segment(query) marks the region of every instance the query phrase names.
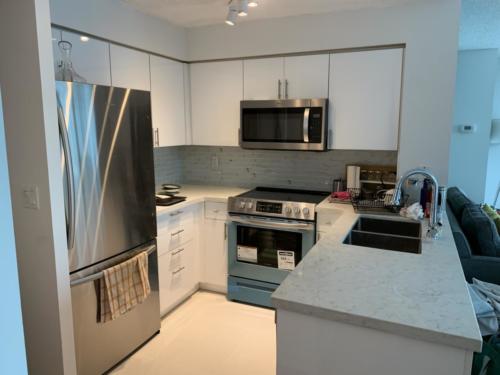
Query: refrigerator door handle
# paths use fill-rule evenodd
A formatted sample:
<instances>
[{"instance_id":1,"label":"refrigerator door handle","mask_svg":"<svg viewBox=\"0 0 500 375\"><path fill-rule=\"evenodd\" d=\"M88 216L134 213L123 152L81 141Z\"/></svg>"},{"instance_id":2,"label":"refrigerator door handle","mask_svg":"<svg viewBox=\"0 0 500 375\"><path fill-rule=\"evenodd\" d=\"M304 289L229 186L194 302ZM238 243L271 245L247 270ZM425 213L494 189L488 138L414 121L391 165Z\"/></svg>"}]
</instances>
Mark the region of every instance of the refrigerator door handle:
<instances>
[{"instance_id":1,"label":"refrigerator door handle","mask_svg":"<svg viewBox=\"0 0 500 375\"><path fill-rule=\"evenodd\" d=\"M101 271L96 273L74 280L70 282L70 286L73 287L78 285L83 284L100 279L104 276L104 273L105 272ZM156 245L152 245L150 246L144 250L148 255L155 251L156 249Z\"/></svg>"},{"instance_id":2,"label":"refrigerator door handle","mask_svg":"<svg viewBox=\"0 0 500 375\"><path fill-rule=\"evenodd\" d=\"M58 114L58 121L60 137L64 155L67 184L68 190L68 210L67 237L68 249L73 248L75 239L75 198L74 180L73 175L71 152L66 124L62 109L59 105L57 110Z\"/></svg>"}]
</instances>

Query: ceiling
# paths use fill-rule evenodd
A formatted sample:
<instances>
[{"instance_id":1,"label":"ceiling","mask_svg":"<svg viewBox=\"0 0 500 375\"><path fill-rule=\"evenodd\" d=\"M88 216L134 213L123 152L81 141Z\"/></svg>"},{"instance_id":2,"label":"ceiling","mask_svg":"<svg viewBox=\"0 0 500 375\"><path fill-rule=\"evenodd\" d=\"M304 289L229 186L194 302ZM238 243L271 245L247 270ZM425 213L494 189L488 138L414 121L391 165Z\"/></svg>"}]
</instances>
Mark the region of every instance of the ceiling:
<instances>
[{"instance_id":1,"label":"ceiling","mask_svg":"<svg viewBox=\"0 0 500 375\"><path fill-rule=\"evenodd\" d=\"M460 49L472 49L495 48L500 48L500 0L462 0L462 11L460 25L460 42L459 40Z\"/></svg>"},{"instance_id":2,"label":"ceiling","mask_svg":"<svg viewBox=\"0 0 500 375\"><path fill-rule=\"evenodd\" d=\"M121 0L145 13L163 18L174 24L185 27L193 27L223 23L227 14L228 0ZM344 10L374 7L384 7L418 0L260 0L257 8L251 8L247 17L238 19L238 22L260 19L322 13Z\"/></svg>"},{"instance_id":3,"label":"ceiling","mask_svg":"<svg viewBox=\"0 0 500 375\"><path fill-rule=\"evenodd\" d=\"M227 14L227 8L228 0L121 0L142 12L165 19L174 24L185 27L195 27L223 23ZM460 24L460 49L500 48L500 0L462 0L462 10ZM244 22L252 20L331 12L335 11L379 7L384 7L407 2L417 2L423 0L259 0L259 7L251 8L247 17L238 18L238 22Z\"/></svg>"}]
</instances>

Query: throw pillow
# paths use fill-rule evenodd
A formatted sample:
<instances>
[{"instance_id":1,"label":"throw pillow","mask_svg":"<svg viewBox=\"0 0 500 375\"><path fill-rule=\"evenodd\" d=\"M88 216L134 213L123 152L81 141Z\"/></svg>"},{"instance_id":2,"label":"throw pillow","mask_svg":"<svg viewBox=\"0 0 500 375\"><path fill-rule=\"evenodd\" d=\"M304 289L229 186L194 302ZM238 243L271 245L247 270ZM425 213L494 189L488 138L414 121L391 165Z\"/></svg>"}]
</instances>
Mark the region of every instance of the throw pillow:
<instances>
[{"instance_id":1,"label":"throw pillow","mask_svg":"<svg viewBox=\"0 0 500 375\"><path fill-rule=\"evenodd\" d=\"M495 209L494 209L490 206L486 204L485 203L482 207L483 211L493 220L496 226L498 232L500 235L500 215L497 213Z\"/></svg>"}]
</instances>

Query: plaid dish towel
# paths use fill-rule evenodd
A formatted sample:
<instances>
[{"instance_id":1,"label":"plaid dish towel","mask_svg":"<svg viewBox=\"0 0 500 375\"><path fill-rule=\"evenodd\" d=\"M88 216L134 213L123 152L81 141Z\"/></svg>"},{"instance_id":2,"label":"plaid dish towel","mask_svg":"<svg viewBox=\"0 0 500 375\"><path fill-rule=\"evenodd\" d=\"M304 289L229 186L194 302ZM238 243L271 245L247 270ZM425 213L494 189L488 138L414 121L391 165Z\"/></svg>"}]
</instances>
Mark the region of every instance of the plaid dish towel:
<instances>
[{"instance_id":1,"label":"plaid dish towel","mask_svg":"<svg viewBox=\"0 0 500 375\"><path fill-rule=\"evenodd\" d=\"M129 311L138 304L143 302L150 293L150 285L148 275L148 253L144 252L124 262L103 271L104 275L100 282L100 322L103 323L107 321L113 320Z\"/></svg>"}]
</instances>

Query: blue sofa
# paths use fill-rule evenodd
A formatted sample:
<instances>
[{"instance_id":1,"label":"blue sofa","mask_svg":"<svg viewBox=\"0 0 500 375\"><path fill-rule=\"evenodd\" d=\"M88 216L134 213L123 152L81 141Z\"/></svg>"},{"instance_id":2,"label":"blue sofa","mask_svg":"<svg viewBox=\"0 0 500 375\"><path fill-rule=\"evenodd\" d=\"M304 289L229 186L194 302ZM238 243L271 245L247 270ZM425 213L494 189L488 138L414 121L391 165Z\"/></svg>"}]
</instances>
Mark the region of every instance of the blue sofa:
<instances>
[{"instance_id":1,"label":"blue sofa","mask_svg":"<svg viewBox=\"0 0 500 375\"><path fill-rule=\"evenodd\" d=\"M491 219L483 212L480 206L472 201L458 188L453 187L448 189L447 194L447 214L455 241L459 254L466 279L470 282L475 278L491 283L500 284L500 238L495 225Z\"/></svg>"}]
</instances>

